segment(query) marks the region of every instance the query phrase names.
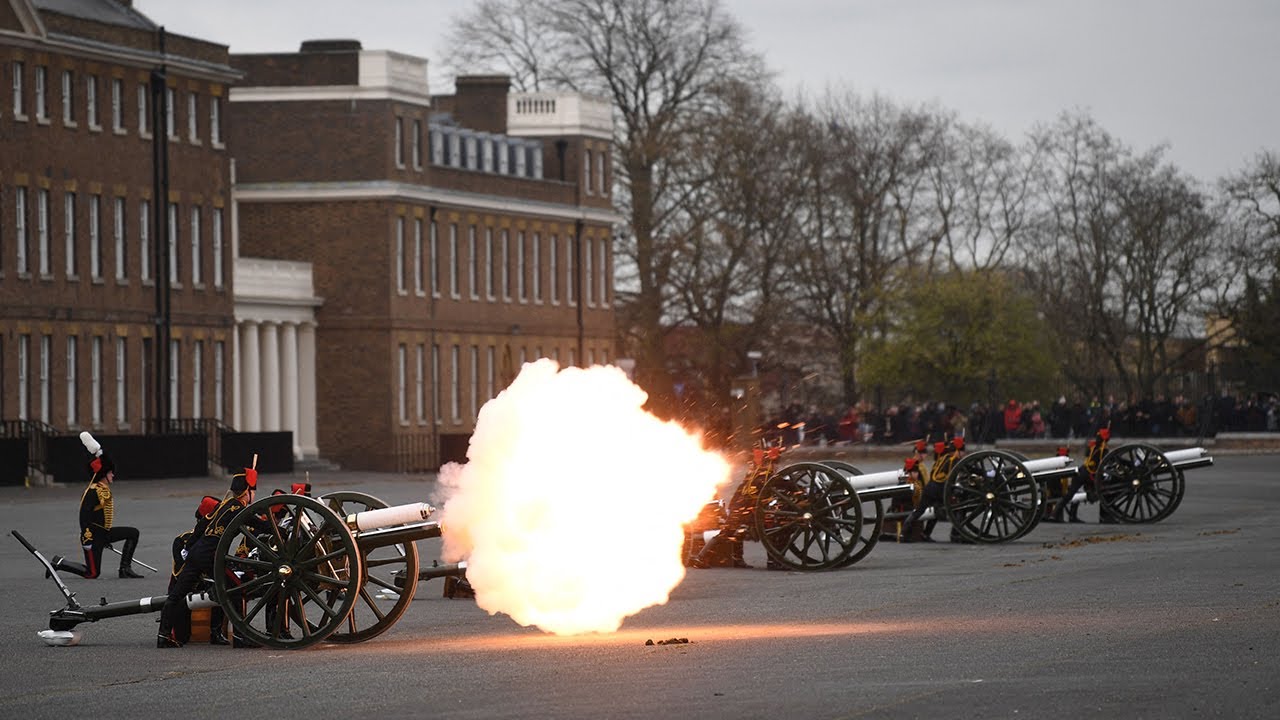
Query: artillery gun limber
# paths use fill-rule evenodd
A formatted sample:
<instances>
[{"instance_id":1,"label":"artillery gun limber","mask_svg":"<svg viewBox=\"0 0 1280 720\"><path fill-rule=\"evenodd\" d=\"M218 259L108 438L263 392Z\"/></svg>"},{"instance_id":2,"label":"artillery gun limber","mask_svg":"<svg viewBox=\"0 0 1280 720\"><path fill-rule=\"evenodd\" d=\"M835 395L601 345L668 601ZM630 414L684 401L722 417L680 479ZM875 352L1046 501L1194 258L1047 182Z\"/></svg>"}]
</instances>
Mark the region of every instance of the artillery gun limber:
<instances>
[{"instance_id":1,"label":"artillery gun limber","mask_svg":"<svg viewBox=\"0 0 1280 720\"><path fill-rule=\"evenodd\" d=\"M360 642L380 635L401 617L414 597L416 582L397 587L395 577L418 576L417 540L440 536L440 524L428 519L435 509L423 502L391 507L371 496L354 492L337 492L315 499L303 495L285 494L264 497L247 506L228 525L218 545L209 590L187 596L188 608L220 606L237 637L260 645L283 649L301 649L323 641L342 643ZM50 644L67 645L79 642L78 625L114 617L157 612L163 608L168 596L156 596L120 602L82 605L62 582L53 566L16 530L12 534L42 563L67 601L66 606L50 613L49 629L40 635ZM433 576L458 575L466 570L457 564L437 569ZM267 520L271 531L262 535L254 531L253 517ZM388 608L378 600L393 601Z\"/></svg>"}]
</instances>

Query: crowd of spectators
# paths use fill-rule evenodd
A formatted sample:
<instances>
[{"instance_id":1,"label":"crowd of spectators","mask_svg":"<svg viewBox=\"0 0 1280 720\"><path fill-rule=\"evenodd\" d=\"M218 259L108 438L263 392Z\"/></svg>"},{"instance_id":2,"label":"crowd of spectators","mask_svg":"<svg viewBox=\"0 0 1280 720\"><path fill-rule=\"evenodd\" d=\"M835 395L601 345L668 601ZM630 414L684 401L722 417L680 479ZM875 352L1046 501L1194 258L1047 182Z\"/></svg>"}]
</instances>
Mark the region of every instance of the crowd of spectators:
<instances>
[{"instance_id":1,"label":"crowd of spectators","mask_svg":"<svg viewBox=\"0 0 1280 720\"><path fill-rule=\"evenodd\" d=\"M1070 401L1063 395L1045 407L1037 400L1010 399L1001 407L992 407L985 403L973 403L965 410L943 402L904 402L879 410L866 401L858 403L841 412L791 405L764 423L765 432L778 435L785 444L900 443L926 437L938 439L963 435L972 442L988 444L1003 439L1078 439L1090 437L1098 427L1109 426L1114 436L1139 438L1212 436L1220 432L1272 432L1280 430L1280 396L1269 394L1238 396L1225 393L1219 397L1196 400L1184 396L1148 398L1133 402L1119 401L1114 397Z\"/></svg>"}]
</instances>

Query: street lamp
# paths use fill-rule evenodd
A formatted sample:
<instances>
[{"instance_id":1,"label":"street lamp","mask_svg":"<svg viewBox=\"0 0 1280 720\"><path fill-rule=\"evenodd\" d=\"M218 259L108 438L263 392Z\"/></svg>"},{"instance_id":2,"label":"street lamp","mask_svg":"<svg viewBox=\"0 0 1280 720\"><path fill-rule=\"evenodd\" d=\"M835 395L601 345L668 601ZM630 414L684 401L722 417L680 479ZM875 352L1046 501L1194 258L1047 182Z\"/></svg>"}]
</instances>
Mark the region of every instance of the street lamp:
<instances>
[{"instance_id":1,"label":"street lamp","mask_svg":"<svg viewBox=\"0 0 1280 720\"><path fill-rule=\"evenodd\" d=\"M758 377L758 363L762 356L762 352L754 350L746 352L746 357L751 361L752 367L752 377Z\"/></svg>"}]
</instances>

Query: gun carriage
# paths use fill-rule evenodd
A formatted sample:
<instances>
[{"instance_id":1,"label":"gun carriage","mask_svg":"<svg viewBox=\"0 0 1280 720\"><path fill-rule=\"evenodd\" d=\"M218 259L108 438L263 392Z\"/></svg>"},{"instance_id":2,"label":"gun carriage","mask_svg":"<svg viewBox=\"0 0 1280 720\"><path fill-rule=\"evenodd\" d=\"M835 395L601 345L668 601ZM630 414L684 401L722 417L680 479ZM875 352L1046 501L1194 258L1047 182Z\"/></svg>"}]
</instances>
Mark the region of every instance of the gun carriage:
<instances>
[{"instance_id":1,"label":"gun carriage","mask_svg":"<svg viewBox=\"0 0 1280 720\"><path fill-rule=\"evenodd\" d=\"M301 649L321 642L354 643L371 639L388 630L403 614L414 597L416 582L397 587L395 577L419 577L416 541L439 536L440 524L428 519L435 509L423 502L391 507L374 497L356 492L337 492L316 499L304 495L286 494L264 497L247 506L228 525L218 545L208 589L186 596L187 608L220 606L236 636L252 643L278 649ZM113 617L158 612L168 599L162 595L120 602L82 605L62 582L54 568L21 534L11 533L46 567L68 604L50 613L49 630L40 634L50 644L76 644L79 624ZM464 563L436 569L432 577L463 574ZM264 520L270 531L260 532Z\"/></svg>"}]
</instances>

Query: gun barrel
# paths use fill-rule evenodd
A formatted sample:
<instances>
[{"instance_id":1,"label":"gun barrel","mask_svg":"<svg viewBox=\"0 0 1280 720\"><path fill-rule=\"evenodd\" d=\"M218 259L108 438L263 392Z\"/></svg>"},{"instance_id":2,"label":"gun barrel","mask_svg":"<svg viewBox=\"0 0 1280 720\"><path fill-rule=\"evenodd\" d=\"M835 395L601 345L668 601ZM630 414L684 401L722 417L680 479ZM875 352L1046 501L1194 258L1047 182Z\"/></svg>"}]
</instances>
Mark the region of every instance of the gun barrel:
<instances>
[{"instance_id":1,"label":"gun barrel","mask_svg":"<svg viewBox=\"0 0 1280 720\"><path fill-rule=\"evenodd\" d=\"M426 503L412 503L408 504L372 510L350 515L346 518L349 527L358 531L367 531L414 523L418 523L429 519L435 508Z\"/></svg>"}]
</instances>

